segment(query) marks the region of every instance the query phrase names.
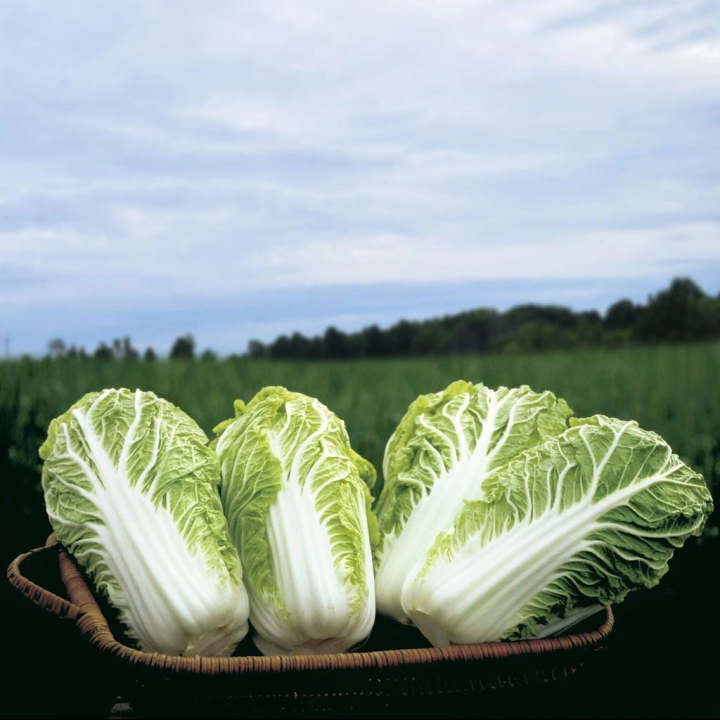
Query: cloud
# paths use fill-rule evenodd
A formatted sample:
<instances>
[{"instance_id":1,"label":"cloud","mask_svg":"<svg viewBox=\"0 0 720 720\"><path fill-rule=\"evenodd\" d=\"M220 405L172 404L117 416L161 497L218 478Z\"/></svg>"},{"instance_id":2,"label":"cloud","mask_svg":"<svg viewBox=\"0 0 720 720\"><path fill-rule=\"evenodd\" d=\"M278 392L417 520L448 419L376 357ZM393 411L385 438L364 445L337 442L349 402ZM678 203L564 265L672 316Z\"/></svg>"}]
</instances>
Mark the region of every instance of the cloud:
<instances>
[{"instance_id":1,"label":"cloud","mask_svg":"<svg viewBox=\"0 0 720 720\"><path fill-rule=\"evenodd\" d=\"M0 333L12 331L17 348L41 350L45 341L30 335L24 319L63 306L87 338L116 334L163 333L149 318L153 304L180 322L189 305L209 312L228 301L241 310L247 334L286 325L261 315L246 293L305 293L318 286L338 295L321 322L392 320L405 306L389 303L387 313L369 303L371 288L406 287L447 287L449 283L485 283L487 305L506 300L499 281L518 292L532 278L550 288L577 278L613 278L629 291L674 273L699 274L716 267L720 245L720 56L717 52L718 10L711 2L569 2L371 2L352 5L323 2L213 3L212 11L191 2L123 3L110 10L86 1L62 8L31 1L21 5L0 0L0 18L7 40L0 49L0 164ZM369 289L352 310L336 288L351 286ZM570 283L564 301L584 304L583 283ZM225 330L213 324L213 338L237 336L235 319Z\"/></svg>"},{"instance_id":2,"label":"cloud","mask_svg":"<svg viewBox=\"0 0 720 720\"><path fill-rule=\"evenodd\" d=\"M695 50L710 45L720 37L720 8L711 0L677 3L672 0L642 0L631 3L615 0L593 4L578 12L572 11L552 19L544 24L544 30L567 30L578 31L588 27L607 26L619 26L635 39L647 44L650 50L658 52L675 51L685 49Z\"/></svg>"}]
</instances>

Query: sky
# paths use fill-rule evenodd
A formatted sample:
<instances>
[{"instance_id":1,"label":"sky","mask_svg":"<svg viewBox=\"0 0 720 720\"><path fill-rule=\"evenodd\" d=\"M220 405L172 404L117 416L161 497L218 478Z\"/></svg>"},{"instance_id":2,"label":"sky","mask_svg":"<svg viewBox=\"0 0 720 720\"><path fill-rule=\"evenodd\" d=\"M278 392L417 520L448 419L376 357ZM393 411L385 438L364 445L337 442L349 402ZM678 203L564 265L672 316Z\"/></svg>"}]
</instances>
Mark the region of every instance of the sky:
<instances>
[{"instance_id":1,"label":"sky","mask_svg":"<svg viewBox=\"0 0 720 720\"><path fill-rule=\"evenodd\" d=\"M167 351L174 337L190 331L199 347L241 353L250 337L267 340L295 330L314 335L332 324L349 332L374 323L387 326L401 318L421 319L480 306L503 308L528 301L602 310L622 296L642 303L677 275L691 276L710 294L720 293L720 2L684 0L501 0L489 2L458 0L339 3L333 1L189 2L56 3L0 0L0 339L12 353L41 353L55 336L93 350L100 341L130 335L135 345Z\"/></svg>"}]
</instances>

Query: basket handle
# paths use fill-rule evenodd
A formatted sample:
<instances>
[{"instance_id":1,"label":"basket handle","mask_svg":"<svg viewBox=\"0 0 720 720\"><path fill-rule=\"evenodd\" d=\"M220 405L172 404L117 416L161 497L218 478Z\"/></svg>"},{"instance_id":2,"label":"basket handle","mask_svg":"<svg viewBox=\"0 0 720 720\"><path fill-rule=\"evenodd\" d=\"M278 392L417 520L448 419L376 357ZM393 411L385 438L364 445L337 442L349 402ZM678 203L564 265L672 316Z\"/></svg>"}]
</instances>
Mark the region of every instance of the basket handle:
<instances>
[{"instance_id":1,"label":"basket handle","mask_svg":"<svg viewBox=\"0 0 720 720\"><path fill-rule=\"evenodd\" d=\"M56 553L63 548L57 541L54 534L49 537L45 546L33 549L18 556L10 563L7 569L7 577L12 586L35 604L47 611L60 617L75 621L82 612L81 608L73 602L61 597L37 584L24 575L21 567L23 562L32 556L42 553Z\"/></svg>"}]
</instances>

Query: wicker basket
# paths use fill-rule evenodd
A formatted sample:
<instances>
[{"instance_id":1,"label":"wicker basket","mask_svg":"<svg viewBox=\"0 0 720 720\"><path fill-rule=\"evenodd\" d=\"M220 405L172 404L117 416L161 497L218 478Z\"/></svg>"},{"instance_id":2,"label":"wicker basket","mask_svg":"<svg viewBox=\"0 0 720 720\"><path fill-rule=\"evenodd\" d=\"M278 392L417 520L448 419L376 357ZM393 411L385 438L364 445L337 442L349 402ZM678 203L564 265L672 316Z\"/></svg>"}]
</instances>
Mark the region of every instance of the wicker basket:
<instances>
[{"instance_id":1,"label":"wicker basket","mask_svg":"<svg viewBox=\"0 0 720 720\"><path fill-rule=\"evenodd\" d=\"M601 619L585 621L584 631L553 638L513 642L497 642L436 648L422 646L426 641L415 631L379 617L368 643L362 651L330 655L258 656L248 639L242 643L235 656L228 658L170 656L158 653L147 653L130 647L110 609L94 597L83 574L52 534L45 546L20 555L8 567L9 582L35 604L61 618L74 623L82 635L96 650L98 669L113 678L117 692L128 699L133 709L142 714L238 714L252 716L339 713L345 716L355 714L433 714L433 709L447 716L457 703L482 694L483 702L506 689L536 687L569 677L590 664L613 629L614 619L610 606ZM69 601L22 575L22 563L37 553L56 553L59 571Z\"/></svg>"}]
</instances>

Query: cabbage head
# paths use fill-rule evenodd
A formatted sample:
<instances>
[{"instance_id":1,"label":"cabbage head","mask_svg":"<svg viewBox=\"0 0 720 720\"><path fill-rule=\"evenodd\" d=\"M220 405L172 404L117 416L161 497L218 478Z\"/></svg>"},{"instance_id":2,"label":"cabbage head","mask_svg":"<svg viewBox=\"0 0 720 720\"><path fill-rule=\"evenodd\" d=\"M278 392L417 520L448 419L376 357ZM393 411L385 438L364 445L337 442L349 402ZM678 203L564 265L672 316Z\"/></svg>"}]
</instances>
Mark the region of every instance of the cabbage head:
<instances>
[{"instance_id":1,"label":"cabbage head","mask_svg":"<svg viewBox=\"0 0 720 720\"><path fill-rule=\"evenodd\" d=\"M376 555L376 590L378 611L407 624L409 618L402 606L401 596L403 585L416 563L421 562L440 532L450 527L466 502L480 499L484 496L486 479L519 453L561 433L572 413L566 403L548 391L537 393L527 387L491 389L482 384L456 381L440 392L419 396L411 405L386 445L383 467L384 483L376 508L381 538Z\"/></svg>"},{"instance_id":2,"label":"cabbage head","mask_svg":"<svg viewBox=\"0 0 720 720\"><path fill-rule=\"evenodd\" d=\"M435 646L547 636L557 633L608 604L621 602L630 591L655 586L667 570L672 553L692 535L699 535L714 506L703 477L684 464L658 434L641 429L637 423L598 415L582 419L572 418L567 404L547 393L533 393L528 387L492 389L460 382L435 395L419 397L387 444L385 459L386 485L379 499L378 516L382 534L377 579L378 609L415 624Z\"/></svg>"},{"instance_id":3,"label":"cabbage head","mask_svg":"<svg viewBox=\"0 0 720 720\"><path fill-rule=\"evenodd\" d=\"M43 460L42 483L48 516L60 542L67 547L93 581L97 590L107 595L130 635L143 650L178 655L230 655L247 632L248 604L238 556L229 536L218 492L219 466L203 432L185 412L150 392L108 389L87 394L50 424L48 435L39 452Z\"/></svg>"},{"instance_id":4,"label":"cabbage head","mask_svg":"<svg viewBox=\"0 0 720 720\"><path fill-rule=\"evenodd\" d=\"M369 489L375 481L374 467L352 450L344 423L317 399L279 387L265 387L246 405L235 401L236 417L217 426L216 450L221 461L221 497L232 537L241 556L250 603L250 620L255 631L254 642L264 654L306 654L342 652L362 642L370 633L375 617L372 543L377 534Z\"/></svg>"}]
</instances>

